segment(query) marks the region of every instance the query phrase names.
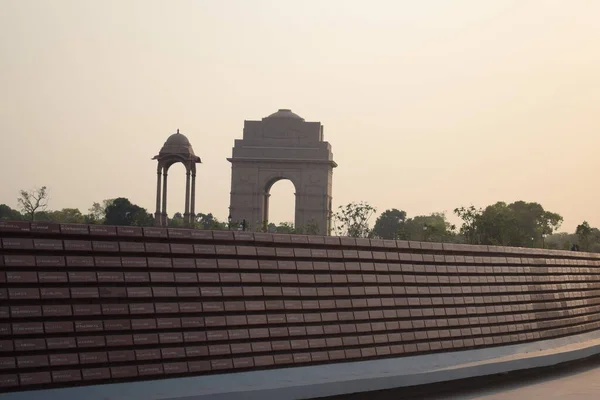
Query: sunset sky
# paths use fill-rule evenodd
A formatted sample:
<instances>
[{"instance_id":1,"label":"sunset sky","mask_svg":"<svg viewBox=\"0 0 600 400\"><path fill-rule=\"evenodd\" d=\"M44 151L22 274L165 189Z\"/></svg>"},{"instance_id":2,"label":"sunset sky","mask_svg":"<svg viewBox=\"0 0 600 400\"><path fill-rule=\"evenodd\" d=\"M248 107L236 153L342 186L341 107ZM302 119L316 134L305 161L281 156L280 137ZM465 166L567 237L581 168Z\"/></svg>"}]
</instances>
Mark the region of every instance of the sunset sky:
<instances>
[{"instance_id":1,"label":"sunset sky","mask_svg":"<svg viewBox=\"0 0 600 400\"><path fill-rule=\"evenodd\" d=\"M123 196L154 213L156 182L155 156L168 136L178 129L189 138L203 162L198 168L196 209L225 220L228 214L231 166L228 161L235 138L241 138L244 120L258 120L282 108L290 108L308 121L321 121L339 167L334 170L333 192L334 206L364 200L382 210L393 207L406 210L409 216L452 210L461 205L485 206L498 201L535 201L565 218L562 230L573 231L583 220L600 227L600 194L595 177L599 170L600 126L600 1L502 0L368 0L213 0L96 0L0 0L0 134L2 138L0 202L16 208L19 189L48 185L51 209L74 207L86 211L94 201ZM271 192L271 221L293 221L293 188L290 182L278 182ZM169 174L169 213L183 212L185 172L179 164Z\"/></svg>"}]
</instances>

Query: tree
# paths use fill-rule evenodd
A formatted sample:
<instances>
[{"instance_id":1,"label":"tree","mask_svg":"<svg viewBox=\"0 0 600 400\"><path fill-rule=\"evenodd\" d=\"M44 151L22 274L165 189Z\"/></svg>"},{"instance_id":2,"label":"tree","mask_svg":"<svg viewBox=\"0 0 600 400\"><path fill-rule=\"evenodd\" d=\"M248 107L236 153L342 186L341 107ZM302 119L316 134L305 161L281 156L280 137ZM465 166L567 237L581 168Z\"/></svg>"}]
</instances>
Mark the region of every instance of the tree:
<instances>
[{"instance_id":1,"label":"tree","mask_svg":"<svg viewBox=\"0 0 600 400\"><path fill-rule=\"evenodd\" d=\"M21 220L23 219L23 215L17 210L12 209L12 208L5 204L0 204L0 220L5 220L16 221Z\"/></svg>"},{"instance_id":2,"label":"tree","mask_svg":"<svg viewBox=\"0 0 600 400\"><path fill-rule=\"evenodd\" d=\"M444 213L433 213L425 216L416 216L401 223L397 235L397 239L420 241L447 242L453 241L455 226L448 222Z\"/></svg>"},{"instance_id":3,"label":"tree","mask_svg":"<svg viewBox=\"0 0 600 400\"><path fill-rule=\"evenodd\" d=\"M154 224L154 219L145 209L137 205L133 204L126 198L116 198L106 209L104 223L106 225L135 226L150 226Z\"/></svg>"},{"instance_id":4,"label":"tree","mask_svg":"<svg viewBox=\"0 0 600 400\"><path fill-rule=\"evenodd\" d=\"M529 247L543 247L546 236L550 235L558 229L563 219L559 214L544 210L539 203L518 201L510 204L500 202L487 206L483 211L473 207L465 208L456 208L455 213L463 219L461 230L468 243L478 243L490 245L495 245Z\"/></svg>"},{"instance_id":5,"label":"tree","mask_svg":"<svg viewBox=\"0 0 600 400\"><path fill-rule=\"evenodd\" d=\"M585 221L576 227L576 233L579 245L581 250L588 251L593 251L594 245L598 244L600 237L600 232L597 228L592 228L587 221Z\"/></svg>"},{"instance_id":6,"label":"tree","mask_svg":"<svg viewBox=\"0 0 600 400\"><path fill-rule=\"evenodd\" d=\"M178 228L182 228L186 226L182 213L178 212L176 212L173 216L172 218L168 218L168 225L169 227Z\"/></svg>"},{"instance_id":7,"label":"tree","mask_svg":"<svg viewBox=\"0 0 600 400\"><path fill-rule=\"evenodd\" d=\"M363 202L355 203L348 203L346 206L339 206L338 211L333 215L334 229L338 236L361 237L369 237L372 232L369 227L369 220L376 211L376 209L367 203Z\"/></svg>"},{"instance_id":8,"label":"tree","mask_svg":"<svg viewBox=\"0 0 600 400\"><path fill-rule=\"evenodd\" d=\"M463 224L460 228L460 232L464 237L466 243L471 244L475 244L479 243L479 238L477 234L477 224L482 214L483 210L475 208L473 205L469 207L460 207L455 209L454 213L463 220Z\"/></svg>"},{"instance_id":9,"label":"tree","mask_svg":"<svg viewBox=\"0 0 600 400\"><path fill-rule=\"evenodd\" d=\"M41 188L35 188L29 191L21 190L20 192L20 196L18 199L18 203L21 209L22 213L26 215L30 221L34 221L35 219L36 212L46 210L48 203L48 195L46 186L42 186Z\"/></svg>"},{"instance_id":10,"label":"tree","mask_svg":"<svg viewBox=\"0 0 600 400\"><path fill-rule=\"evenodd\" d=\"M224 230L228 229L227 223L218 221L218 219L214 217L212 213L205 214L201 213L196 214L194 227L197 229L214 230Z\"/></svg>"},{"instance_id":11,"label":"tree","mask_svg":"<svg viewBox=\"0 0 600 400\"><path fill-rule=\"evenodd\" d=\"M275 228L275 233L293 234L297 233L294 227L294 224L290 222L282 222L277 226Z\"/></svg>"},{"instance_id":12,"label":"tree","mask_svg":"<svg viewBox=\"0 0 600 400\"><path fill-rule=\"evenodd\" d=\"M406 219L406 212L393 208L395 209L389 209L383 212L377 219L374 226L373 231L374 236L385 239L396 239L399 230L401 225Z\"/></svg>"},{"instance_id":13,"label":"tree","mask_svg":"<svg viewBox=\"0 0 600 400\"><path fill-rule=\"evenodd\" d=\"M47 222L66 223L87 223L85 216L81 213L79 209L69 208L65 208L61 210L49 211L44 211L36 213L36 220L41 221Z\"/></svg>"},{"instance_id":14,"label":"tree","mask_svg":"<svg viewBox=\"0 0 600 400\"><path fill-rule=\"evenodd\" d=\"M111 205L114 201L114 199L106 199L101 202L103 203L94 202L91 208L88 209L88 214L86 217L88 223L95 224L103 224L106 212L106 208Z\"/></svg>"}]
</instances>

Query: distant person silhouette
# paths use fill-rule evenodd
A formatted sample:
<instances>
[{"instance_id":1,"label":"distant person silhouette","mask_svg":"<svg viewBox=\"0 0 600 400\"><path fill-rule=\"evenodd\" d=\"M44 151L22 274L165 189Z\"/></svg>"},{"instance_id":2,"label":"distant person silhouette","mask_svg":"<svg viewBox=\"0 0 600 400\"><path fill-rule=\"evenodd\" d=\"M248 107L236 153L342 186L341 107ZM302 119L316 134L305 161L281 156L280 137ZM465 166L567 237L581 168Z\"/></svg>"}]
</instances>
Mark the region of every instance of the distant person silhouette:
<instances>
[{"instance_id":1,"label":"distant person silhouette","mask_svg":"<svg viewBox=\"0 0 600 400\"><path fill-rule=\"evenodd\" d=\"M576 244L575 244L571 247L571 251L579 251L579 246Z\"/></svg>"}]
</instances>

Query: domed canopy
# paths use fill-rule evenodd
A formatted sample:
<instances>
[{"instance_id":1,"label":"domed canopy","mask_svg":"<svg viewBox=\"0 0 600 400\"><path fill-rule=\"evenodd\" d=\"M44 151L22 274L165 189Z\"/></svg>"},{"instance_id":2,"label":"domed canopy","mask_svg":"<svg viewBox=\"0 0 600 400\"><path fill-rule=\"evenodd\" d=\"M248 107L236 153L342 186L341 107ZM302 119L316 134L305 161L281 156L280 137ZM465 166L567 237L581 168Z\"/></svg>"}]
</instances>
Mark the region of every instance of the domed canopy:
<instances>
[{"instance_id":1,"label":"domed canopy","mask_svg":"<svg viewBox=\"0 0 600 400\"><path fill-rule=\"evenodd\" d=\"M271 119L274 118L279 118L296 119L304 121L304 119L298 115L294 113L289 109L279 109L278 111L272 114L265 118Z\"/></svg>"},{"instance_id":2,"label":"domed canopy","mask_svg":"<svg viewBox=\"0 0 600 400\"><path fill-rule=\"evenodd\" d=\"M199 157L196 156L190 143L187 137L179 132L179 128L176 133L169 136L160 151L158 155L153 158L159 160L166 157L171 156L176 156L180 158L198 163L201 162Z\"/></svg>"}]
</instances>

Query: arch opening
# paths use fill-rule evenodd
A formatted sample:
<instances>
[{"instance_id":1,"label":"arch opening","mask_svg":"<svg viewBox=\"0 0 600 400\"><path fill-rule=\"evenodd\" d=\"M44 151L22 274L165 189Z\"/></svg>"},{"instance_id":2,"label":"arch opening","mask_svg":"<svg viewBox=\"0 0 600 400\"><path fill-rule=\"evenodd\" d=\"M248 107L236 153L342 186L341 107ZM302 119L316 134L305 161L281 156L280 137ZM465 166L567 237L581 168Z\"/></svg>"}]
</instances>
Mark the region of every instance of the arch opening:
<instances>
[{"instance_id":1,"label":"arch opening","mask_svg":"<svg viewBox=\"0 0 600 400\"><path fill-rule=\"evenodd\" d=\"M186 200L187 170L186 166L180 162L175 162L168 167L168 202L169 206L167 210L167 219L169 227L183 227L187 226L185 218Z\"/></svg>"},{"instance_id":2,"label":"arch opening","mask_svg":"<svg viewBox=\"0 0 600 400\"><path fill-rule=\"evenodd\" d=\"M290 179L284 178L277 178L267 183L264 193L264 201L263 208L264 212L263 221L263 230L275 233L294 233L296 221L296 188L294 184ZM275 201L271 201L274 197Z\"/></svg>"}]
</instances>

